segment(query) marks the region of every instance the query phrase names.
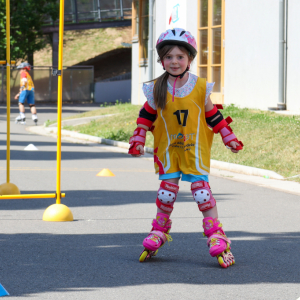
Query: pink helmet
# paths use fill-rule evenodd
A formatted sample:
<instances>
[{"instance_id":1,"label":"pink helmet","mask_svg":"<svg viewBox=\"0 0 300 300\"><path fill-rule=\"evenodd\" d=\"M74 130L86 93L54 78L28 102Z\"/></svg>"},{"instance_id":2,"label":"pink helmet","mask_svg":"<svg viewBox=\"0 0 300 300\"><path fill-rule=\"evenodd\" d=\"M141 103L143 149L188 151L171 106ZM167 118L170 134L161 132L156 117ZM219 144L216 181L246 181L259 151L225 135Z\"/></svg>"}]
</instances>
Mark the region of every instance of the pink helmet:
<instances>
[{"instance_id":1,"label":"pink helmet","mask_svg":"<svg viewBox=\"0 0 300 300\"><path fill-rule=\"evenodd\" d=\"M176 28L172 29L169 29L162 33L158 39L157 42L156 47L157 51L161 49L163 46L168 45L178 45L183 46L188 49L191 53L192 55L196 56L197 52L197 47L195 38L193 37L191 33L181 28Z\"/></svg>"}]
</instances>

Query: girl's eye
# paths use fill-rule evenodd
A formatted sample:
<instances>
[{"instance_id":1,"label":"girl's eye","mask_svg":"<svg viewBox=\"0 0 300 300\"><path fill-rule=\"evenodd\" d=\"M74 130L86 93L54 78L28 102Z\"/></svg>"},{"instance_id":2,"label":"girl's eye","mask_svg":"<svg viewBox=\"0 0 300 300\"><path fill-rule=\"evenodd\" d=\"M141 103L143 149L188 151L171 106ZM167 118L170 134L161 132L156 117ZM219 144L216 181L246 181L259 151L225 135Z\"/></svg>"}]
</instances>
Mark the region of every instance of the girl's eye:
<instances>
[{"instance_id":1,"label":"girl's eye","mask_svg":"<svg viewBox=\"0 0 300 300\"><path fill-rule=\"evenodd\" d=\"M177 58L182 59L183 59L183 56L180 56Z\"/></svg>"},{"instance_id":2,"label":"girl's eye","mask_svg":"<svg viewBox=\"0 0 300 300\"><path fill-rule=\"evenodd\" d=\"M170 59L171 57L170 56L166 56L166 59Z\"/></svg>"}]
</instances>

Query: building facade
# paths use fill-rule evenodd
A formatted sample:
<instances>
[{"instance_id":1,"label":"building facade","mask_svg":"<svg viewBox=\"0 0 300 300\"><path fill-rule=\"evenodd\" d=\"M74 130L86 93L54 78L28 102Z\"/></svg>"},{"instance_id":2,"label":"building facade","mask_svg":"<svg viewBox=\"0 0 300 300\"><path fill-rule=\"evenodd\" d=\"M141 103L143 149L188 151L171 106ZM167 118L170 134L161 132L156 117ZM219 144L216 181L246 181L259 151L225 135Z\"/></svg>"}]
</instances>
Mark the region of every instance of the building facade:
<instances>
[{"instance_id":1,"label":"building facade","mask_svg":"<svg viewBox=\"0 0 300 300\"><path fill-rule=\"evenodd\" d=\"M297 17L297 13L300 9L300 1L296 0L155 0L133 0L132 17L133 38L132 45L132 96L131 103L136 104L143 104L146 100L141 89L142 84L157 77L163 73L162 67L157 61L157 54L155 48L156 42L160 34L168 28L180 27L189 31L196 37L198 50L197 57L191 66L191 72L216 84L211 97L214 103L234 104L240 107L256 108L265 110L270 109L283 109L300 112L300 98L297 92L297 82L300 78L300 44L297 26L300 22Z\"/></svg>"}]
</instances>

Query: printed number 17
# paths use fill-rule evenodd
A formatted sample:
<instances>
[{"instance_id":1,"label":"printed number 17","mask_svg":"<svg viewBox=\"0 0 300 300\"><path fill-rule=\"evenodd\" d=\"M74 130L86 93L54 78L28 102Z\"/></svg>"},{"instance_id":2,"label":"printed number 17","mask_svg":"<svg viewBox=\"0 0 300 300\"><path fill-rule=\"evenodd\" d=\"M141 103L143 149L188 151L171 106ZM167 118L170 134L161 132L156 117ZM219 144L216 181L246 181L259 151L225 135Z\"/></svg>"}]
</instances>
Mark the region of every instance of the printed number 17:
<instances>
[{"instance_id":1,"label":"printed number 17","mask_svg":"<svg viewBox=\"0 0 300 300\"><path fill-rule=\"evenodd\" d=\"M185 127L186 125L188 114L188 110L178 110L172 114L176 115L179 125L181 125ZM180 113L184 114L183 123L181 123L181 118Z\"/></svg>"}]
</instances>

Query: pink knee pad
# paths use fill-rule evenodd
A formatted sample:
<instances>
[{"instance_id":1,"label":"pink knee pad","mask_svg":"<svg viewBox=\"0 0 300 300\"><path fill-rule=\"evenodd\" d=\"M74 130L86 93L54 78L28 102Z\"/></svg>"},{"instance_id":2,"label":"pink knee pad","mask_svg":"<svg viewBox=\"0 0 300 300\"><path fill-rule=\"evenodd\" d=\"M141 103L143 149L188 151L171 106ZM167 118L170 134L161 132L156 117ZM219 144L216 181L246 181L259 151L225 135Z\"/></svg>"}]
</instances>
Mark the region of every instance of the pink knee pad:
<instances>
[{"instance_id":1,"label":"pink knee pad","mask_svg":"<svg viewBox=\"0 0 300 300\"><path fill-rule=\"evenodd\" d=\"M212 195L209 184L205 181L198 181L191 184L191 189L194 199L197 203L200 211L204 211L208 210L212 208L216 205L216 201Z\"/></svg>"},{"instance_id":2,"label":"pink knee pad","mask_svg":"<svg viewBox=\"0 0 300 300\"><path fill-rule=\"evenodd\" d=\"M158 191L156 202L157 207L161 209L161 210L165 212L170 213L172 212L174 203L176 199L178 191L179 191L179 186L176 184L165 181L162 181L160 187Z\"/></svg>"}]
</instances>

